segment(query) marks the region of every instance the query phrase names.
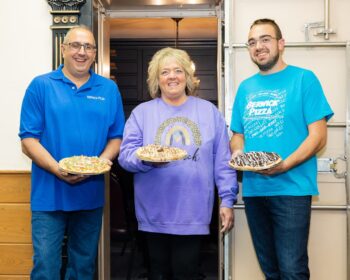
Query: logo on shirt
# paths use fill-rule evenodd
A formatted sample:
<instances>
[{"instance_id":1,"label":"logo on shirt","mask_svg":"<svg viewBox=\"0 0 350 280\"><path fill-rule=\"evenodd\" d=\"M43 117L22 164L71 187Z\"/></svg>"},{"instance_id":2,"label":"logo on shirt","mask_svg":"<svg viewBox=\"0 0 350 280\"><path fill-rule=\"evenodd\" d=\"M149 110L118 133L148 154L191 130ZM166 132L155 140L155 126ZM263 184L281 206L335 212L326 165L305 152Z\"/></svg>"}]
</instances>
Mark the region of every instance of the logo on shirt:
<instances>
[{"instance_id":1,"label":"logo on shirt","mask_svg":"<svg viewBox=\"0 0 350 280\"><path fill-rule=\"evenodd\" d=\"M91 99L96 100L105 101L105 97L98 96L94 96L88 95L86 97L87 99Z\"/></svg>"},{"instance_id":2,"label":"logo on shirt","mask_svg":"<svg viewBox=\"0 0 350 280\"><path fill-rule=\"evenodd\" d=\"M264 101L255 101L257 102L251 101L249 102L246 108L249 110L249 116L261 116L268 115L268 116L272 114L273 107L274 107L278 106L279 100L268 100Z\"/></svg>"},{"instance_id":3,"label":"logo on shirt","mask_svg":"<svg viewBox=\"0 0 350 280\"><path fill-rule=\"evenodd\" d=\"M283 131L284 121L284 117L286 97L286 90L276 90L272 91L262 91L249 94L247 98L247 104L244 111L244 118L245 136L248 138L277 137L281 135Z\"/></svg>"},{"instance_id":4,"label":"logo on shirt","mask_svg":"<svg viewBox=\"0 0 350 280\"><path fill-rule=\"evenodd\" d=\"M156 134L154 143L161 145L180 147L193 145L193 144L197 147L193 154L194 155L190 155L185 159L190 159L195 161L199 160L198 154L199 148L202 143L201 134L199 129L196 123L185 117L173 117L175 118L170 118L163 122L159 127Z\"/></svg>"}]
</instances>

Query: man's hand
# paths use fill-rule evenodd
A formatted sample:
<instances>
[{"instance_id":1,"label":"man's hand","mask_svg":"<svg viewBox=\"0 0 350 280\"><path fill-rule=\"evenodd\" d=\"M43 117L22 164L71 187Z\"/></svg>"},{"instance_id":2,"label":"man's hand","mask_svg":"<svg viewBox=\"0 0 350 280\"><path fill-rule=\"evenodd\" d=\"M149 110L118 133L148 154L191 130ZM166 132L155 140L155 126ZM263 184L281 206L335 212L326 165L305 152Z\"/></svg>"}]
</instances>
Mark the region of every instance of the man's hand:
<instances>
[{"instance_id":1,"label":"man's hand","mask_svg":"<svg viewBox=\"0 0 350 280\"><path fill-rule=\"evenodd\" d=\"M234 224L234 213L233 208L223 207L220 208L220 213L221 225L222 227L220 231L221 233L225 233L229 232L232 228Z\"/></svg>"},{"instance_id":2,"label":"man's hand","mask_svg":"<svg viewBox=\"0 0 350 280\"><path fill-rule=\"evenodd\" d=\"M239 149L234 151L233 152L231 158L232 159L233 159L238 156L244 153L243 152L243 151Z\"/></svg>"},{"instance_id":3,"label":"man's hand","mask_svg":"<svg viewBox=\"0 0 350 280\"><path fill-rule=\"evenodd\" d=\"M259 171L256 171L256 173L258 173L262 175L273 175L283 173L289 170L289 168L286 163L285 161L281 161L279 164L271 168Z\"/></svg>"},{"instance_id":4,"label":"man's hand","mask_svg":"<svg viewBox=\"0 0 350 280\"><path fill-rule=\"evenodd\" d=\"M258 172L259 174L266 175L272 175L281 173L285 172L307 160L318 152L323 148L326 143L327 137L327 123L324 117L323 119L314 122L308 125L309 136L304 140L298 148L278 165L270 169Z\"/></svg>"},{"instance_id":5,"label":"man's hand","mask_svg":"<svg viewBox=\"0 0 350 280\"><path fill-rule=\"evenodd\" d=\"M114 165L113 164L113 163L110 159L103 157L100 156L99 158L105 162L110 166Z\"/></svg>"},{"instance_id":6,"label":"man's hand","mask_svg":"<svg viewBox=\"0 0 350 280\"><path fill-rule=\"evenodd\" d=\"M57 170L54 174L60 179L70 184L76 184L87 179L87 178L91 176L81 175L70 174L59 169L58 164L57 165Z\"/></svg>"}]
</instances>

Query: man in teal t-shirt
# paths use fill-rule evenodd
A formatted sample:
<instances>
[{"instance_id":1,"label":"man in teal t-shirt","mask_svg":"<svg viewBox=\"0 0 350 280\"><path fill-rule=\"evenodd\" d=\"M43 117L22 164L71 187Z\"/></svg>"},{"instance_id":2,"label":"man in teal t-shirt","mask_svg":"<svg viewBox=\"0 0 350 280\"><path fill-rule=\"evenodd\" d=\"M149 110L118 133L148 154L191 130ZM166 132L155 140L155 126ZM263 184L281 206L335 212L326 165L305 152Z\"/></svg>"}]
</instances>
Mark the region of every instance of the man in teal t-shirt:
<instances>
[{"instance_id":1,"label":"man in teal t-shirt","mask_svg":"<svg viewBox=\"0 0 350 280\"><path fill-rule=\"evenodd\" d=\"M257 256L266 279L309 279L307 244L309 231L311 208L311 195L318 195L317 182L317 164L315 154L325 146L327 135L327 122L333 114L324 94L320 83L314 73L308 70L286 64L283 60L282 55L285 45L280 29L272 19L259 19L254 22L250 29L247 45L251 59L258 67L260 71L240 84L236 97L232 113L231 129L233 133L231 144L232 158L243 152L258 151L277 152L284 160L277 166L267 170L258 172L251 172L245 171L243 175L243 196L247 218Z\"/></svg>"}]
</instances>

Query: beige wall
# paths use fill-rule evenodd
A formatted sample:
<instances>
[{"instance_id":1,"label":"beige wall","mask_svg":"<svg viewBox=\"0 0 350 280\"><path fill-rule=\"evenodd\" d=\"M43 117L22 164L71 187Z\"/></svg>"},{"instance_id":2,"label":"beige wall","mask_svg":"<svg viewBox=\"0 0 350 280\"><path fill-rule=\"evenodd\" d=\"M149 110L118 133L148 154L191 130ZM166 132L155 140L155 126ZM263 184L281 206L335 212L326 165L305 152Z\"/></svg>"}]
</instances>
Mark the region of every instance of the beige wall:
<instances>
[{"instance_id":1,"label":"beige wall","mask_svg":"<svg viewBox=\"0 0 350 280\"><path fill-rule=\"evenodd\" d=\"M50 71L51 67L52 56L51 51L52 47L50 26L53 18L49 12L51 8L45 0L34 1L22 0L17 1L9 0L1 0L0 5L0 32L1 36L0 51L0 59L1 63L0 74L1 79L0 102L0 122L1 134L0 157L0 170L30 170L30 161L21 153L20 146L20 142L18 136L19 119L21 102L26 88L34 76Z\"/></svg>"}]
</instances>

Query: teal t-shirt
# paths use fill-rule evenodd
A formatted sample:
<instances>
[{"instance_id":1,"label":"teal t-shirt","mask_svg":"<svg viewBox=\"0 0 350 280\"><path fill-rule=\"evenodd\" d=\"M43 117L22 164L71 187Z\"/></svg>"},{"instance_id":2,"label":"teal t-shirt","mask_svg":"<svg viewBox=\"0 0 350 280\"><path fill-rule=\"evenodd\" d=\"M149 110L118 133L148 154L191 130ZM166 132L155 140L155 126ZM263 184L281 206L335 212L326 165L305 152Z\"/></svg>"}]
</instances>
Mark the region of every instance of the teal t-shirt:
<instances>
[{"instance_id":1,"label":"teal t-shirt","mask_svg":"<svg viewBox=\"0 0 350 280\"><path fill-rule=\"evenodd\" d=\"M244 151L265 151L276 152L284 159L296 150L308 135L308 125L323 118L328 121L333 114L325 96L320 83L314 73L308 70L293 66L287 66L283 71L268 75L257 74L243 81L239 87L232 112L231 130L237 133L244 134ZM318 195L317 180L317 164L316 157L314 156L308 160L284 173L271 176L265 176L252 172L244 172L243 179L243 196L306 195Z\"/></svg>"}]
</instances>

